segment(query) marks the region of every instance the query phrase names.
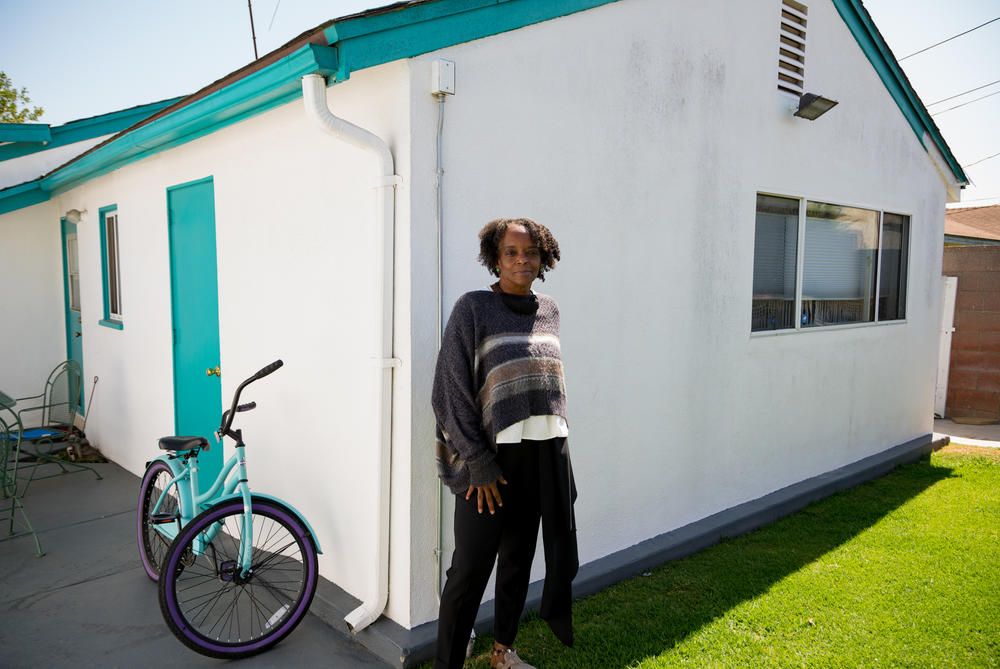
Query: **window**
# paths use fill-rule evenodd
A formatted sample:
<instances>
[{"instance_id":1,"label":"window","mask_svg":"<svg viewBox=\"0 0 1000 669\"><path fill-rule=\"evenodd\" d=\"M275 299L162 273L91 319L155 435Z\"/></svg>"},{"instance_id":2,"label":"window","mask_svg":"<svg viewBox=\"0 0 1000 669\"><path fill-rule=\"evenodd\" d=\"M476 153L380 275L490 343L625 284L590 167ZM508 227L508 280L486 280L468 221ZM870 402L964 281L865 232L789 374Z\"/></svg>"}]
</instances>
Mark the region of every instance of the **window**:
<instances>
[{"instance_id":1,"label":"window","mask_svg":"<svg viewBox=\"0 0 1000 669\"><path fill-rule=\"evenodd\" d=\"M905 319L905 301L909 228L909 217L875 210L758 193L755 226L751 331L799 329L848 324Z\"/></svg>"},{"instance_id":2,"label":"window","mask_svg":"<svg viewBox=\"0 0 1000 669\"><path fill-rule=\"evenodd\" d=\"M795 326L794 312L798 233L798 200L758 194L755 241L754 246L753 305L752 331L791 328Z\"/></svg>"},{"instance_id":3,"label":"window","mask_svg":"<svg viewBox=\"0 0 1000 669\"><path fill-rule=\"evenodd\" d=\"M73 311L77 312L81 311L80 300L80 279L78 245L78 236L75 232L66 236L66 252L67 264L69 308Z\"/></svg>"},{"instance_id":4,"label":"window","mask_svg":"<svg viewBox=\"0 0 1000 669\"><path fill-rule=\"evenodd\" d=\"M883 216L882 233L882 243L880 263L881 267L878 320L901 319L905 318L907 261L907 250L909 242L909 217L886 212Z\"/></svg>"},{"instance_id":5,"label":"window","mask_svg":"<svg viewBox=\"0 0 1000 669\"><path fill-rule=\"evenodd\" d=\"M99 324L118 329L122 329L121 279L120 272L119 241L119 220L116 206L100 208L100 224L103 290L104 317Z\"/></svg>"},{"instance_id":6,"label":"window","mask_svg":"<svg viewBox=\"0 0 1000 669\"><path fill-rule=\"evenodd\" d=\"M813 202L808 202L806 209L805 248L802 275L801 325L807 327L873 321L876 283L876 258L878 227L878 211Z\"/></svg>"}]
</instances>

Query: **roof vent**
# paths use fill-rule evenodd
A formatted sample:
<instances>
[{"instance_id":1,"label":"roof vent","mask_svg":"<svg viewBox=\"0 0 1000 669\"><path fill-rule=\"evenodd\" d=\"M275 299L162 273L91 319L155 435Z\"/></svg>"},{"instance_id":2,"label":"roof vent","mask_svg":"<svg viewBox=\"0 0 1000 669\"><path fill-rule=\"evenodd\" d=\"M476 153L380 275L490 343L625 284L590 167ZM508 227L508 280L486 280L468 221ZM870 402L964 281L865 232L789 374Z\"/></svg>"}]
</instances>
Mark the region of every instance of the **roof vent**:
<instances>
[{"instance_id":1,"label":"roof vent","mask_svg":"<svg viewBox=\"0 0 1000 669\"><path fill-rule=\"evenodd\" d=\"M781 15L777 89L798 97L804 93L804 74L807 16L807 8L804 4L791 0L782 0Z\"/></svg>"}]
</instances>

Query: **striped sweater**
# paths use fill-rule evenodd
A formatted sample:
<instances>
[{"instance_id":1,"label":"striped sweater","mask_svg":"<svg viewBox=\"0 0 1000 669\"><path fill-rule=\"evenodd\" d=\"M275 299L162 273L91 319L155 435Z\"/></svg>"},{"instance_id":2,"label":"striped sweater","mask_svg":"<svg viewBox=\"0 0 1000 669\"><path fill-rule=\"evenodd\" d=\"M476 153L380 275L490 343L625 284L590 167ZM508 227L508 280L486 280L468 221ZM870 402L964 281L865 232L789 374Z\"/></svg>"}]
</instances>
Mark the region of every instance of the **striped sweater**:
<instances>
[{"instance_id":1,"label":"striped sweater","mask_svg":"<svg viewBox=\"0 0 1000 669\"><path fill-rule=\"evenodd\" d=\"M566 417L566 398L559 339L559 308L552 298L537 293L538 309L533 313L519 313L505 306L503 295L487 290L467 292L456 302L445 330L438 358L432 394L432 404L437 421L437 464L440 478L455 494L466 491L470 485L481 486L497 480L501 472L495 460L496 448L495 437L502 430L533 415L554 415Z\"/></svg>"}]
</instances>

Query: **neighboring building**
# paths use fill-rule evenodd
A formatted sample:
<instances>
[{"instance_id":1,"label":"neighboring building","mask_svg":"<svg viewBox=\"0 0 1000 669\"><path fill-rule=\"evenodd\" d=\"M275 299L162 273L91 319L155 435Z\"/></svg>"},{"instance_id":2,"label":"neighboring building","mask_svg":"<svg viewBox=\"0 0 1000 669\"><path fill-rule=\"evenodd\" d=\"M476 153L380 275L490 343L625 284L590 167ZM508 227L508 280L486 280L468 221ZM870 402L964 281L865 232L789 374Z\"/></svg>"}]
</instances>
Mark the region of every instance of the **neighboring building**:
<instances>
[{"instance_id":1,"label":"neighboring building","mask_svg":"<svg viewBox=\"0 0 1000 669\"><path fill-rule=\"evenodd\" d=\"M956 277L954 308L954 332L951 338L948 382L946 398L945 416L952 418L973 418L997 421L1000 417L1000 246L946 246L943 257L943 275Z\"/></svg>"},{"instance_id":2,"label":"neighboring building","mask_svg":"<svg viewBox=\"0 0 1000 669\"><path fill-rule=\"evenodd\" d=\"M946 210L945 221L945 246L1000 245L1000 205L991 205L976 207L950 208Z\"/></svg>"},{"instance_id":3,"label":"neighboring building","mask_svg":"<svg viewBox=\"0 0 1000 669\"><path fill-rule=\"evenodd\" d=\"M437 614L436 593L450 548L449 498L436 482L430 394L439 330L457 296L491 281L476 261L478 229L492 217L529 216L552 228L565 260L538 289L557 297L562 311L581 559L581 592L649 563L742 530L931 446L945 202L956 202L966 177L858 0L677 3L658 0L424 0L402 3L327 23L25 184L0 190L0 255L19 283L4 295L3 312L18 319L2 333L6 392L34 391L39 372L67 355L66 340L80 340L87 387L100 378L87 421L88 437L110 458L138 475L164 433L209 432L236 383L277 357L286 367L248 391L260 407L243 418L254 486L290 500L309 518L322 543L321 574L378 614L387 616L358 637L396 663L420 660ZM815 121L793 116L804 92L840 103ZM73 338L65 311L77 293L59 288L77 285L83 337ZM371 133L336 136L331 112ZM37 201L17 204L13 198L30 189ZM74 246L80 261L63 260L63 249Z\"/></svg>"}]
</instances>

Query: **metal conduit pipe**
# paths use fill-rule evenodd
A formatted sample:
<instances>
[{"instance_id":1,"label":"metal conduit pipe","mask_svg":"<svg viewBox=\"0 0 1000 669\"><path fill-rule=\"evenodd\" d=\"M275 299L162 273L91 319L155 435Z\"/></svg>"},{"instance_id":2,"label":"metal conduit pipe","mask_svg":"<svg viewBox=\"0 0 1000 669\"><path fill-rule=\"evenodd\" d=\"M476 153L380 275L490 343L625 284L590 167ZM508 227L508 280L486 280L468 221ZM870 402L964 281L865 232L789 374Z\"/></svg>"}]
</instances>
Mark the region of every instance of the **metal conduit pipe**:
<instances>
[{"instance_id":1,"label":"metal conduit pipe","mask_svg":"<svg viewBox=\"0 0 1000 669\"><path fill-rule=\"evenodd\" d=\"M376 524L378 540L376 567L371 595L344 619L353 632L360 631L376 620L384 612L388 599L390 518L392 395L392 369L400 365L400 360L393 356L393 311L395 188L402 180L394 174L394 160L387 144L375 134L335 116L328 109L326 94L326 79L317 73L302 77L303 100L308 116L330 135L375 154L378 158L377 205L377 251L375 261L375 276L379 318L376 328L374 357L376 361L378 378L377 406L379 447L377 452L378 504Z\"/></svg>"}]
</instances>

